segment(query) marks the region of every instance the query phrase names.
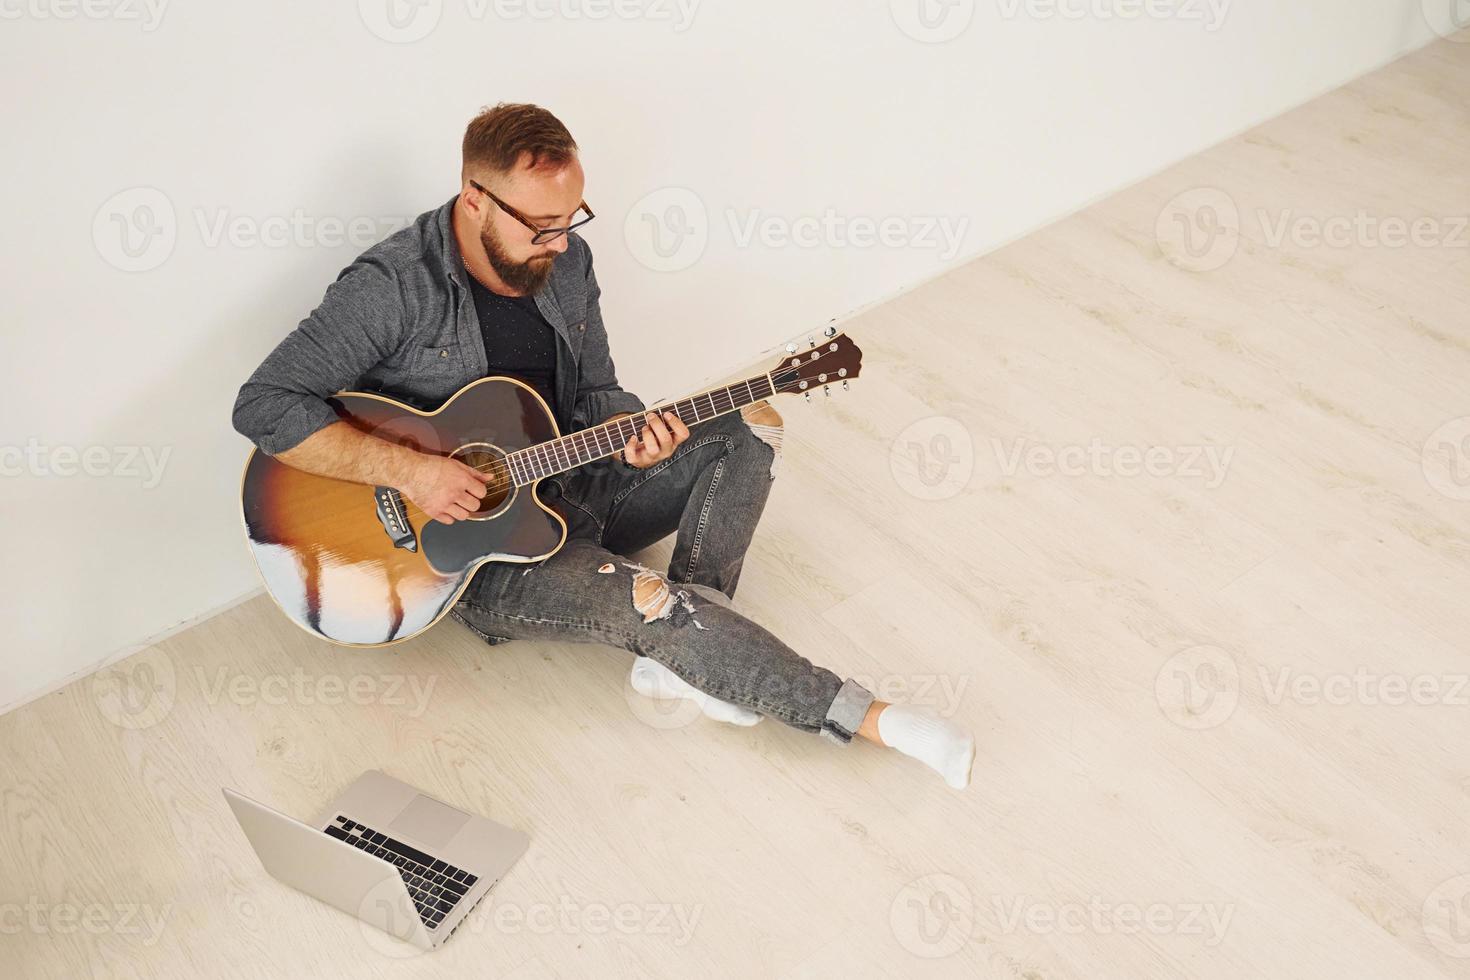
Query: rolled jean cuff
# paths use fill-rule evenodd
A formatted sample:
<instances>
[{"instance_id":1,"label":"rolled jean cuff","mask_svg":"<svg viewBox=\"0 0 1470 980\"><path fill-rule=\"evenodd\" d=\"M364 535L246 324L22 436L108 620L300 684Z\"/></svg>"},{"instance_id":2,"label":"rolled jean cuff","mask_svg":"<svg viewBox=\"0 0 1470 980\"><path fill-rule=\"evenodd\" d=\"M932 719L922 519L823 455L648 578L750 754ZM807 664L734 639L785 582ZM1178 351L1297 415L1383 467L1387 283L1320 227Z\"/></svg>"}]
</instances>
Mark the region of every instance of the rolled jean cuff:
<instances>
[{"instance_id":1,"label":"rolled jean cuff","mask_svg":"<svg viewBox=\"0 0 1470 980\"><path fill-rule=\"evenodd\" d=\"M850 677L843 682L826 714L819 734L841 744L849 743L860 727L875 696Z\"/></svg>"}]
</instances>

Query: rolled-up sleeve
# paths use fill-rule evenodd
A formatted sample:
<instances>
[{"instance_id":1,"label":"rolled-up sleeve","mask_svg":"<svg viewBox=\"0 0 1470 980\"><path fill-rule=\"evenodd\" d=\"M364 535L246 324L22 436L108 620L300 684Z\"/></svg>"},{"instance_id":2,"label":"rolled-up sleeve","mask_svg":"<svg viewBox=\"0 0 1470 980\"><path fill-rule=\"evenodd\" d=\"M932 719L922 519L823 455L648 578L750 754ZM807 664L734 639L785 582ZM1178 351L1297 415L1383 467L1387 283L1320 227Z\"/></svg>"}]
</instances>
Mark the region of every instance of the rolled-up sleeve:
<instances>
[{"instance_id":1,"label":"rolled-up sleeve","mask_svg":"<svg viewBox=\"0 0 1470 980\"><path fill-rule=\"evenodd\" d=\"M586 275L587 301L585 327L578 378L578 386L573 414L570 424L573 431L595 425L618 413L641 413L647 408L639 397L620 386L600 310L600 291L592 265L591 253L589 248Z\"/></svg>"},{"instance_id":2,"label":"rolled-up sleeve","mask_svg":"<svg viewBox=\"0 0 1470 980\"><path fill-rule=\"evenodd\" d=\"M406 331L405 306L397 277L386 264L364 256L345 269L327 289L320 305L276 346L240 388L231 416L234 428L271 456L290 449L338 418L324 398L352 387L372 367L397 349Z\"/></svg>"}]
</instances>

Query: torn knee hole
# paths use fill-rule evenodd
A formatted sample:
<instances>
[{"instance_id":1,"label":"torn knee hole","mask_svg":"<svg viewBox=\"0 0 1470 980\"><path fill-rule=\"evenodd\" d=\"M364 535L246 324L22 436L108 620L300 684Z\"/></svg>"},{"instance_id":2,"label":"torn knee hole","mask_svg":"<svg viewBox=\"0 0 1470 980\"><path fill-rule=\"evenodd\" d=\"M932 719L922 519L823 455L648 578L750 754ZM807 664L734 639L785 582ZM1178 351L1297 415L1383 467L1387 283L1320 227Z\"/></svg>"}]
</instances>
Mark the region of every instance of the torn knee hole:
<instances>
[{"instance_id":1,"label":"torn knee hole","mask_svg":"<svg viewBox=\"0 0 1470 980\"><path fill-rule=\"evenodd\" d=\"M669 619L677 609L684 614L674 624L678 626L685 616L699 629L708 629L692 616L695 610L688 592L683 589L673 590L664 576L638 563L624 562L624 566L635 572L631 589L633 606L643 617L643 623L651 623L657 620Z\"/></svg>"},{"instance_id":2,"label":"torn knee hole","mask_svg":"<svg viewBox=\"0 0 1470 980\"><path fill-rule=\"evenodd\" d=\"M741 408L742 417L748 428L763 442L772 448L773 455L769 474L774 477L777 463L780 459L784 433L784 422L779 414L767 401L763 400Z\"/></svg>"}]
</instances>

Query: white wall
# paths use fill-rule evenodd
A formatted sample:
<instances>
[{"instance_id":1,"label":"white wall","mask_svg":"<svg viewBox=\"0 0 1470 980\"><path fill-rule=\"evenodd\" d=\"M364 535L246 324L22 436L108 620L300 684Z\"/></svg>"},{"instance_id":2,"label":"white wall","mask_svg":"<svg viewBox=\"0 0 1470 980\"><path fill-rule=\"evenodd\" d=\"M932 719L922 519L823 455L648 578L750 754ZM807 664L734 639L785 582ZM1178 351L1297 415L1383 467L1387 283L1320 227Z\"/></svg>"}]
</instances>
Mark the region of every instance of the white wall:
<instances>
[{"instance_id":1,"label":"white wall","mask_svg":"<svg viewBox=\"0 0 1470 980\"><path fill-rule=\"evenodd\" d=\"M458 139L477 107L500 100L536 101L558 112L582 146L596 222L589 227L621 380L648 400L679 395L778 342L929 277L1431 40L1439 0L1210 0L1148 1L1165 16L1130 16L1145 0L925 0L926 23L912 0L798 3L709 0L384 0L236 4L151 0L0 0L0 61L6 165L0 263L4 270L4 407L0 419L0 593L6 597L0 660L0 709L36 695L163 631L257 588L240 529L236 497L246 445L228 423L236 388L267 350L314 306L332 276L371 241L323 242L349 221L413 215L443 202L457 189ZM913 241L897 246L855 244L846 221L883 221ZM666 256L652 248L649 221L680 219L697 233ZM776 230L817 231L818 246L743 238L753 218ZM304 221L273 244L230 235L275 230L295 215ZM919 234L928 223L962 233L950 246Z\"/></svg>"}]
</instances>

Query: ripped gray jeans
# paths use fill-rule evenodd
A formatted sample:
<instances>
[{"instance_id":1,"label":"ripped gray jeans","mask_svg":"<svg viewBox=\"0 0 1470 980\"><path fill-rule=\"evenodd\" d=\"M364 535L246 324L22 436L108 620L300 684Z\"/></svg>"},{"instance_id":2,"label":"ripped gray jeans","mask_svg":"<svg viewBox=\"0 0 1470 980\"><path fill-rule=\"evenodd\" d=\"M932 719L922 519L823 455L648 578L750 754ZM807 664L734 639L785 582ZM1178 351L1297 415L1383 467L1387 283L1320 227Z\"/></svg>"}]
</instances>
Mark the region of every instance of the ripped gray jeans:
<instances>
[{"instance_id":1,"label":"ripped gray jeans","mask_svg":"<svg viewBox=\"0 0 1470 980\"><path fill-rule=\"evenodd\" d=\"M557 553L534 565L488 562L477 571L451 614L492 645L514 639L602 643L653 658L705 693L846 745L857 732L873 699L872 693L852 679L813 664L761 626L730 608L746 554L769 493L779 456L780 419L769 406L749 422L737 411L691 425L689 438L669 458L643 471L606 459L542 481L539 490L544 502L568 522L568 539ZM677 537L667 577L626 557L676 532ZM753 420L764 417L778 424L765 425Z\"/></svg>"}]
</instances>

